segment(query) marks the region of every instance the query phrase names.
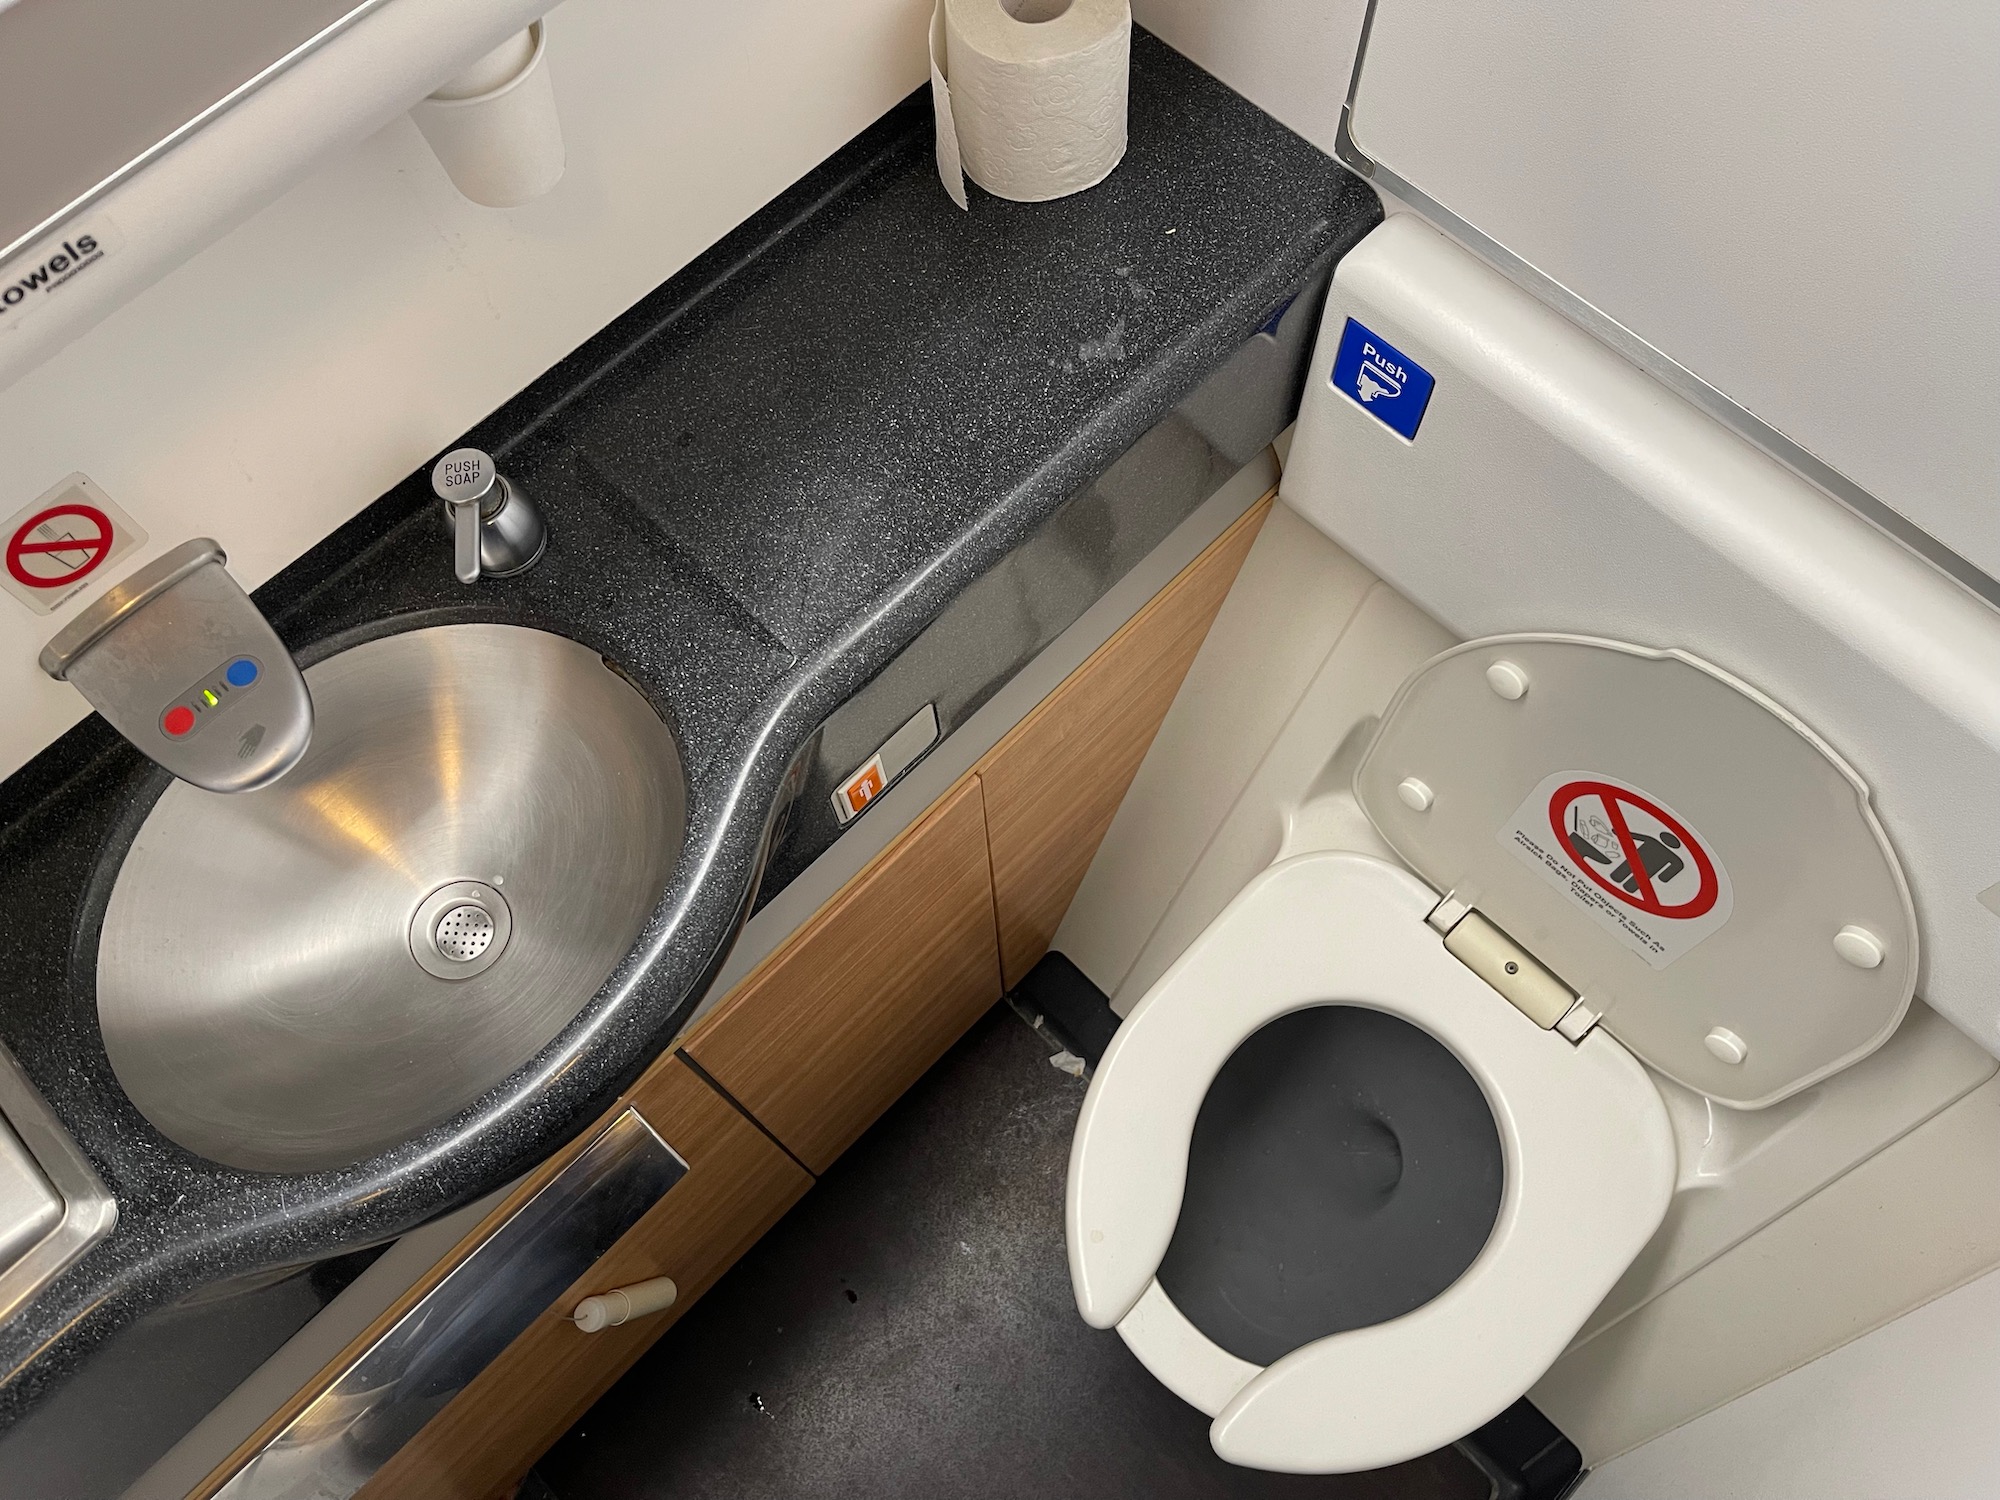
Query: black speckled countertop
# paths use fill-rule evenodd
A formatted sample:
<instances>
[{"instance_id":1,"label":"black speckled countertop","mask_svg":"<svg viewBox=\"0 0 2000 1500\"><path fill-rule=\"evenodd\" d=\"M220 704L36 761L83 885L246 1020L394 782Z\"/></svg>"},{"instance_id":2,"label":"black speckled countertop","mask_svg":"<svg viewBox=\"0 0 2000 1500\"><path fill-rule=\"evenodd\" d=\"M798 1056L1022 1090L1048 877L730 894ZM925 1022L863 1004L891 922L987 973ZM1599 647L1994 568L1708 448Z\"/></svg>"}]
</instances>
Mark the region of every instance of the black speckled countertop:
<instances>
[{"instance_id":1,"label":"black speckled countertop","mask_svg":"<svg viewBox=\"0 0 2000 1500\"><path fill-rule=\"evenodd\" d=\"M118 1327L206 1282L381 1241L509 1179L567 1139L664 1048L716 972L746 908L767 822L794 750L970 582L995 565L1266 321L1282 298L1380 221L1374 195L1325 157L1144 33L1134 34L1129 155L1106 183L1069 200L1024 206L981 195L961 214L936 183L927 100L909 100L469 434L537 497L551 525L549 554L525 576L462 588L421 471L258 592L258 599L304 664L371 637L446 621L493 620L545 627L615 660L676 728L690 778L688 842L638 948L543 1055L456 1117L395 1151L341 1171L274 1177L216 1166L167 1141L137 1113L115 1082L94 1017L97 932L120 857L166 780L93 717L0 787L0 1035L102 1173L121 1205L117 1229L0 1331L0 1427L15 1419Z\"/></svg>"}]
</instances>

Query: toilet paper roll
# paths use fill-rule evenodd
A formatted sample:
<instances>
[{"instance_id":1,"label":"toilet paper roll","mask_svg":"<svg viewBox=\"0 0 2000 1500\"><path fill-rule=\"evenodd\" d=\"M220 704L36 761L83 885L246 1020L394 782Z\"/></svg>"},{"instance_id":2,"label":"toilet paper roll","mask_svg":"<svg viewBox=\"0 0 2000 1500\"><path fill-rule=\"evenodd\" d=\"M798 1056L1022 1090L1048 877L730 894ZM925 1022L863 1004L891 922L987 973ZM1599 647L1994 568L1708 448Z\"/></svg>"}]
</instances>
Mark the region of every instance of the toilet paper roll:
<instances>
[{"instance_id":1,"label":"toilet paper roll","mask_svg":"<svg viewBox=\"0 0 2000 1500\"><path fill-rule=\"evenodd\" d=\"M964 174L998 197L1033 203L1072 194L1104 180L1125 152L1131 18L1129 0L938 0L931 27L931 70L940 177L958 206L968 208Z\"/></svg>"}]
</instances>

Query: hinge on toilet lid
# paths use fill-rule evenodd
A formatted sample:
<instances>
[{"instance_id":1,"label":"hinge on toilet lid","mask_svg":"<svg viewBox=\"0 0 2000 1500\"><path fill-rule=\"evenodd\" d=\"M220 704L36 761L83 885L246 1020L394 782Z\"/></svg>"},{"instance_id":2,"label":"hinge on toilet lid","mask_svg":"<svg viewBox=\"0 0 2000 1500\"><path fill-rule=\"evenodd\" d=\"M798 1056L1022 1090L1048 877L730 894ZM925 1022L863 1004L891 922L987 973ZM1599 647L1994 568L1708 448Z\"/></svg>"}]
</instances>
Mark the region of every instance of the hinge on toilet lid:
<instances>
[{"instance_id":1,"label":"hinge on toilet lid","mask_svg":"<svg viewBox=\"0 0 2000 1500\"><path fill-rule=\"evenodd\" d=\"M1544 1030L1554 1030L1575 1044L1598 1022L1598 1013L1505 932L1456 896L1448 893L1429 914L1425 921L1443 935L1445 949Z\"/></svg>"}]
</instances>

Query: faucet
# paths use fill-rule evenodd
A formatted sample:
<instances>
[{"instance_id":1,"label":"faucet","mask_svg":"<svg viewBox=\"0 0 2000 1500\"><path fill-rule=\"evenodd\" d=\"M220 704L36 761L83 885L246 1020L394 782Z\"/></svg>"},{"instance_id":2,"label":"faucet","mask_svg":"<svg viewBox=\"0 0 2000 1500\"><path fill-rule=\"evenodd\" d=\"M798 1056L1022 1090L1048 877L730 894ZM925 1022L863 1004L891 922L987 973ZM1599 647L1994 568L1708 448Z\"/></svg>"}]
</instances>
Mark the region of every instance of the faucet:
<instances>
[{"instance_id":1,"label":"faucet","mask_svg":"<svg viewBox=\"0 0 2000 1500\"><path fill-rule=\"evenodd\" d=\"M448 452L432 469L432 487L444 505L454 533L454 574L461 583L475 584L482 576L504 578L520 573L537 563L546 547L546 523L520 487L499 474L493 459L483 451L467 447Z\"/></svg>"},{"instance_id":2,"label":"faucet","mask_svg":"<svg viewBox=\"0 0 2000 1500\"><path fill-rule=\"evenodd\" d=\"M137 569L84 608L41 650L40 665L49 676L75 686L108 723L156 762L196 787L221 794L257 790L285 774L305 755L313 731L313 704L303 675L281 639L225 567L227 557L214 539L198 538L181 544Z\"/></svg>"}]
</instances>

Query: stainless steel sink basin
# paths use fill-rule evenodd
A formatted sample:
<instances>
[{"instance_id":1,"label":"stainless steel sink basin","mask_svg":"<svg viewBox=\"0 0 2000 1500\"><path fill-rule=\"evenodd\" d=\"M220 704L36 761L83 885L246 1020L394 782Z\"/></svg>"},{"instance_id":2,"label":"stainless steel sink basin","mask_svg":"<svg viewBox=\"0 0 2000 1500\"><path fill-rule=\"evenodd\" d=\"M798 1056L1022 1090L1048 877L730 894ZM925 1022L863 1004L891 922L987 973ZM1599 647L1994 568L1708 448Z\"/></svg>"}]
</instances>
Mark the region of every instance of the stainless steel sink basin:
<instances>
[{"instance_id":1,"label":"stainless steel sink basin","mask_svg":"<svg viewBox=\"0 0 2000 1500\"><path fill-rule=\"evenodd\" d=\"M544 631L474 623L419 630L354 647L307 670L318 723L306 758L278 783L255 792L219 796L176 781L150 813L117 876L98 947L98 1012L111 1063L133 1102L163 1133L206 1158L248 1169L293 1173L349 1165L449 1117L536 1054L592 997L642 932L685 839L685 782L673 735L646 701L587 648Z\"/></svg>"}]
</instances>

